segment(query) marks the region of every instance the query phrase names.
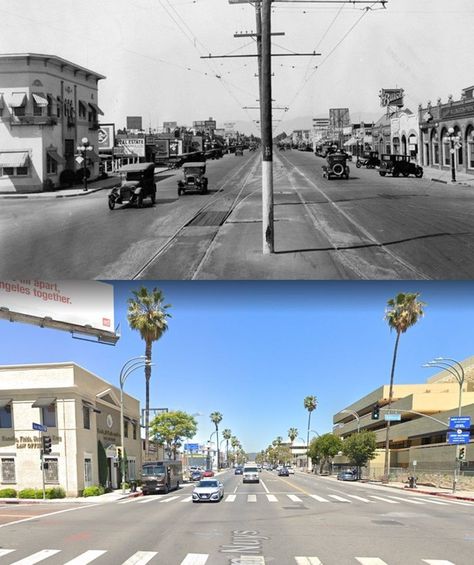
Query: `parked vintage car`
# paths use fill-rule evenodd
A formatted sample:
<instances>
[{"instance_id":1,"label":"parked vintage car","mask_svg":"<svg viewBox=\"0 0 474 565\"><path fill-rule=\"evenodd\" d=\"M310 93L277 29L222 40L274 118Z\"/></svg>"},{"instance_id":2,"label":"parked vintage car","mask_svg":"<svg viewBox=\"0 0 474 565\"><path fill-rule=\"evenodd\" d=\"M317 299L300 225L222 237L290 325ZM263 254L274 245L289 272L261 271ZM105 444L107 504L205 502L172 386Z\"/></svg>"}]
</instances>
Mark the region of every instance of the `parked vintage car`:
<instances>
[{"instance_id":1,"label":"parked vintage car","mask_svg":"<svg viewBox=\"0 0 474 565\"><path fill-rule=\"evenodd\" d=\"M178 196L190 190L199 191L203 194L207 193L208 181L207 176L204 176L206 171L206 162L189 162L183 164L182 168L183 172L183 180L178 180Z\"/></svg>"},{"instance_id":2,"label":"parked vintage car","mask_svg":"<svg viewBox=\"0 0 474 565\"><path fill-rule=\"evenodd\" d=\"M377 151L366 151L362 157L357 157L356 166L358 168L364 166L369 169L380 165L380 160Z\"/></svg>"},{"instance_id":3,"label":"parked vintage car","mask_svg":"<svg viewBox=\"0 0 474 565\"><path fill-rule=\"evenodd\" d=\"M401 174L407 178L411 173L420 179L423 175L423 168L415 163L411 162L409 156L394 154L382 154L379 170L379 175L384 176L391 173L393 177L397 177Z\"/></svg>"},{"instance_id":4,"label":"parked vintage car","mask_svg":"<svg viewBox=\"0 0 474 565\"><path fill-rule=\"evenodd\" d=\"M108 196L108 203L110 210L114 209L116 204L130 204L135 205L139 208L143 207L143 202L145 198L149 197L153 206L156 200L156 185L154 179L154 175L155 163L137 163L123 166L119 171L121 178L121 184L112 188Z\"/></svg>"},{"instance_id":5,"label":"parked vintage car","mask_svg":"<svg viewBox=\"0 0 474 565\"><path fill-rule=\"evenodd\" d=\"M327 164L322 166L323 172L323 176L329 180L333 177L342 178L348 179L350 171L347 161L348 157L347 154L340 152L329 153L326 157Z\"/></svg>"}]
</instances>

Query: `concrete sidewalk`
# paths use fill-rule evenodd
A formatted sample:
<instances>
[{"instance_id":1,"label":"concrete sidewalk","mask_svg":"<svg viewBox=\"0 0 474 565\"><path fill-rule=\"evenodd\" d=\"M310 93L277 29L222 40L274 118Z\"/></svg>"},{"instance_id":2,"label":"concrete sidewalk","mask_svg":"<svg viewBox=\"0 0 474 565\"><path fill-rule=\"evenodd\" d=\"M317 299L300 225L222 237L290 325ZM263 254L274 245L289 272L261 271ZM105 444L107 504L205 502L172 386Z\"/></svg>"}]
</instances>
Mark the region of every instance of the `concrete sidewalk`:
<instances>
[{"instance_id":1,"label":"concrete sidewalk","mask_svg":"<svg viewBox=\"0 0 474 565\"><path fill-rule=\"evenodd\" d=\"M444 488L440 488L429 485L418 484L416 488L409 488L406 483L398 482L383 483L372 481L364 481L363 478L361 482L365 482L368 484L373 484L396 489L417 493L427 494L443 498L465 500L474 502L474 491L457 490L453 494L452 489Z\"/></svg>"},{"instance_id":2,"label":"concrete sidewalk","mask_svg":"<svg viewBox=\"0 0 474 565\"><path fill-rule=\"evenodd\" d=\"M453 183L451 179L451 170L441 170L434 167L424 166L423 169L424 174L423 177L427 180L438 182L446 184L452 184L469 186L474 187L474 175L467 174L462 172L456 172L455 176L457 180Z\"/></svg>"},{"instance_id":3,"label":"concrete sidewalk","mask_svg":"<svg viewBox=\"0 0 474 565\"><path fill-rule=\"evenodd\" d=\"M30 499L8 498L0 498L0 504L31 504L69 503L93 503L104 502L102 503L114 502L118 500L143 496L141 491L131 492L130 489L126 489L124 495L121 489L116 489L114 491L97 496L83 497L70 497L42 500L44 499Z\"/></svg>"}]
</instances>

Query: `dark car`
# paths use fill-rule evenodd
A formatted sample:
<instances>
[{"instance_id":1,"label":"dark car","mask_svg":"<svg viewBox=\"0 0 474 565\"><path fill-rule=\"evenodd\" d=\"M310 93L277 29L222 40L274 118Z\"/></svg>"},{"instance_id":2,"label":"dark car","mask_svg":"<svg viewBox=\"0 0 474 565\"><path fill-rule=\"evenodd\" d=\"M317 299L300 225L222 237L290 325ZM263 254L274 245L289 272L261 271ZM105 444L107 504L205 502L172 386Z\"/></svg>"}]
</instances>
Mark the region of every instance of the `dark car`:
<instances>
[{"instance_id":1,"label":"dark car","mask_svg":"<svg viewBox=\"0 0 474 565\"><path fill-rule=\"evenodd\" d=\"M182 168L183 170L183 180L178 180L178 194L179 196L189 190L198 191L202 194L206 193L208 189L208 180L205 175L206 169L206 162L189 162L183 164Z\"/></svg>"},{"instance_id":2,"label":"dark car","mask_svg":"<svg viewBox=\"0 0 474 565\"><path fill-rule=\"evenodd\" d=\"M193 481L200 481L202 476L202 475L201 471L193 471L190 475L190 480Z\"/></svg>"},{"instance_id":3,"label":"dark car","mask_svg":"<svg viewBox=\"0 0 474 565\"><path fill-rule=\"evenodd\" d=\"M238 466L239 467L235 467L234 472L235 475L242 475L243 473L243 468Z\"/></svg>"},{"instance_id":4,"label":"dark car","mask_svg":"<svg viewBox=\"0 0 474 565\"><path fill-rule=\"evenodd\" d=\"M145 198L149 197L153 206L156 200L156 185L154 179L154 175L155 163L139 163L124 166L119 171L122 179L120 185L113 187L108 197L108 204L110 209L113 210L116 204L130 204L135 205L139 208L143 207L143 202Z\"/></svg>"},{"instance_id":5,"label":"dark car","mask_svg":"<svg viewBox=\"0 0 474 565\"><path fill-rule=\"evenodd\" d=\"M323 172L323 176L329 180L333 177L349 179L350 168L347 164L348 156L345 152L337 151L332 153L328 153L326 157L327 164L322 166Z\"/></svg>"},{"instance_id":6,"label":"dark car","mask_svg":"<svg viewBox=\"0 0 474 565\"><path fill-rule=\"evenodd\" d=\"M278 472L278 476L289 476L289 472L288 468L283 466L283 467L280 468Z\"/></svg>"},{"instance_id":7,"label":"dark car","mask_svg":"<svg viewBox=\"0 0 474 565\"><path fill-rule=\"evenodd\" d=\"M415 163L410 161L410 157L406 155L390 154L382 154L379 169L379 175L384 176L391 173L393 177L398 177L401 173L405 178L412 174L419 178L423 177L423 168Z\"/></svg>"},{"instance_id":8,"label":"dark car","mask_svg":"<svg viewBox=\"0 0 474 565\"><path fill-rule=\"evenodd\" d=\"M339 480L346 481L356 481L357 479L357 473L354 472L349 470L345 470L347 471L342 471L337 475L337 479Z\"/></svg>"}]
</instances>

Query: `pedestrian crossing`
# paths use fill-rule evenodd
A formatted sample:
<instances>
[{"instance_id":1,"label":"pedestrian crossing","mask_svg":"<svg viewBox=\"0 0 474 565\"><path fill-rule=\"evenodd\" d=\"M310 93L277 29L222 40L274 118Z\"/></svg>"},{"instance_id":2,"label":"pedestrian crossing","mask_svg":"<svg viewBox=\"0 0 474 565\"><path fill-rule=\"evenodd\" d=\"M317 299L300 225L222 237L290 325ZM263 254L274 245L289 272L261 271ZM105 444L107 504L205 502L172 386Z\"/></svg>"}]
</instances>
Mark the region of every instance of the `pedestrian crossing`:
<instances>
[{"instance_id":1,"label":"pedestrian crossing","mask_svg":"<svg viewBox=\"0 0 474 565\"><path fill-rule=\"evenodd\" d=\"M224 503L264 503L268 502L273 503L281 503L290 501L294 503L333 503L344 504L357 503L368 504L381 503L393 505L405 503L412 505L433 505L442 506L457 505L474 507L474 503L448 499L440 500L433 497L398 496L385 494L382 496L369 494L364 496L349 494L326 494L323 496L316 494L307 494L279 493L278 495L267 493L248 494L233 493L224 496ZM126 499L118 501L117 504L167 504L175 502L187 503L191 501L192 497L188 494L186 495L160 496L150 496Z\"/></svg>"},{"instance_id":2,"label":"pedestrian crossing","mask_svg":"<svg viewBox=\"0 0 474 565\"><path fill-rule=\"evenodd\" d=\"M134 553L123 561L123 557L114 556L112 552L100 549L90 549L62 563L66 565L86 565L94 562L103 556L108 557L118 565L145 565L149 563L153 565L205 565L212 556L208 553L189 553L178 557L171 563L168 556L160 557L159 552L142 550ZM9 565L34 565L43 561L46 565L49 558L57 555L61 558L61 550L55 549L43 549L17 560L9 562ZM269 565L275 563L275 558L258 555L240 555L232 558L232 562L241 565ZM294 565L338 565L334 561L328 560L321 561L317 556L293 556L284 562ZM377 557L363 557L356 556L347 558L353 560L354 565L396 565L394 561L390 562ZM457 565L451 561L440 559L420 558L417 563L431 565ZM7 549L0 549L0 563L5 563L4 557L15 558L16 552L21 550Z\"/></svg>"}]
</instances>

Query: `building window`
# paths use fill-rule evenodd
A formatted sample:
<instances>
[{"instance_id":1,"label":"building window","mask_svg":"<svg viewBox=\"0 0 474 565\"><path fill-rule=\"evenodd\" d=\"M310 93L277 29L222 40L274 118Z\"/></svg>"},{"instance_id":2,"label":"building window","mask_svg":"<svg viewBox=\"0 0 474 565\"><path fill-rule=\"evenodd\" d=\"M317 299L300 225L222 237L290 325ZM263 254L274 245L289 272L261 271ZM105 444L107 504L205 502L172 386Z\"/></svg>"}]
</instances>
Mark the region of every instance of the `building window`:
<instances>
[{"instance_id":1,"label":"building window","mask_svg":"<svg viewBox=\"0 0 474 565\"><path fill-rule=\"evenodd\" d=\"M474 169L474 128L471 128L466 137L467 143L467 167L470 169Z\"/></svg>"},{"instance_id":2,"label":"building window","mask_svg":"<svg viewBox=\"0 0 474 565\"><path fill-rule=\"evenodd\" d=\"M12 428L12 421L11 404L8 404L8 405L0 407L0 428Z\"/></svg>"},{"instance_id":3,"label":"building window","mask_svg":"<svg viewBox=\"0 0 474 565\"><path fill-rule=\"evenodd\" d=\"M84 461L84 485L85 487L92 486L93 482L92 477L92 462L91 458L85 458Z\"/></svg>"},{"instance_id":4,"label":"building window","mask_svg":"<svg viewBox=\"0 0 474 565\"><path fill-rule=\"evenodd\" d=\"M15 464L15 459L12 457L1 457L1 483L16 483Z\"/></svg>"},{"instance_id":5,"label":"building window","mask_svg":"<svg viewBox=\"0 0 474 565\"><path fill-rule=\"evenodd\" d=\"M132 424L133 428L133 439L136 440L137 438L137 424L135 423Z\"/></svg>"},{"instance_id":6,"label":"building window","mask_svg":"<svg viewBox=\"0 0 474 565\"><path fill-rule=\"evenodd\" d=\"M127 459L128 467L128 480L135 480L136 478L136 459L134 458L129 458Z\"/></svg>"},{"instance_id":7,"label":"building window","mask_svg":"<svg viewBox=\"0 0 474 565\"><path fill-rule=\"evenodd\" d=\"M62 104L61 99L60 97L57 97L56 100L57 105L56 112L57 117L60 118L61 116L61 108Z\"/></svg>"},{"instance_id":8,"label":"building window","mask_svg":"<svg viewBox=\"0 0 474 565\"><path fill-rule=\"evenodd\" d=\"M128 438L129 422L126 420L124 420L124 437L127 438Z\"/></svg>"},{"instance_id":9,"label":"building window","mask_svg":"<svg viewBox=\"0 0 474 565\"><path fill-rule=\"evenodd\" d=\"M35 101L34 99L33 102L33 115L36 116L42 116L43 114L43 107L38 105Z\"/></svg>"},{"instance_id":10,"label":"building window","mask_svg":"<svg viewBox=\"0 0 474 565\"><path fill-rule=\"evenodd\" d=\"M52 158L48 153L47 156L46 160L47 170L47 174L57 174L57 164L56 160Z\"/></svg>"},{"instance_id":11,"label":"building window","mask_svg":"<svg viewBox=\"0 0 474 565\"><path fill-rule=\"evenodd\" d=\"M41 407L42 424L48 427L56 427L56 403L54 403L45 407Z\"/></svg>"},{"instance_id":12,"label":"building window","mask_svg":"<svg viewBox=\"0 0 474 565\"><path fill-rule=\"evenodd\" d=\"M3 169L0 169L0 176L28 176L29 172L29 171L28 167L3 167Z\"/></svg>"},{"instance_id":13,"label":"building window","mask_svg":"<svg viewBox=\"0 0 474 565\"><path fill-rule=\"evenodd\" d=\"M21 107L16 107L12 108L13 112L13 115L19 117L24 117L25 115L25 107L23 106L19 106Z\"/></svg>"},{"instance_id":14,"label":"building window","mask_svg":"<svg viewBox=\"0 0 474 565\"><path fill-rule=\"evenodd\" d=\"M14 171L15 171L14 167L3 167L2 172L2 176L14 176Z\"/></svg>"},{"instance_id":15,"label":"building window","mask_svg":"<svg viewBox=\"0 0 474 565\"><path fill-rule=\"evenodd\" d=\"M85 406L82 406L83 414L83 425L85 429L90 429L91 425L90 424L90 411L89 407Z\"/></svg>"},{"instance_id":16,"label":"building window","mask_svg":"<svg viewBox=\"0 0 474 565\"><path fill-rule=\"evenodd\" d=\"M16 170L16 176L27 176L28 174L28 167L17 167Z\"/></svg>"},{"instance_id":17,"label":"building window","mask_svg":"<svg viewBox=\"0 0 474 565\"><path fill-rule=\"evenodd\" d=\"M58 483L58 458L45 458L44 463L45 461L45 483Z\"/></svg>"}]
</instances>

